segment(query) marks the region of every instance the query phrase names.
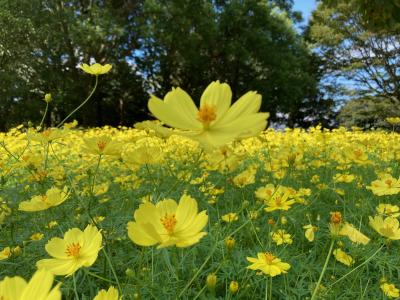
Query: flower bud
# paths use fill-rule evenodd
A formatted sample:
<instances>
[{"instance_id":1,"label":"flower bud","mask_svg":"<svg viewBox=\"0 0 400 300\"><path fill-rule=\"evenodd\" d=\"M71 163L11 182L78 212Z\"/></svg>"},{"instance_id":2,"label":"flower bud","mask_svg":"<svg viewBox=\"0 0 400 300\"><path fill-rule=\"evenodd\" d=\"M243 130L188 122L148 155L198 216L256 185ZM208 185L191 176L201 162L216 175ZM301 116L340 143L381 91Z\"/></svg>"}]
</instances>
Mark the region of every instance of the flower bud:
<instances>
[{"instance_id":1,"label":"flower bud","mask_svg":"<svg viewBox=\"0 0 400 300\"><path fill-rule=\"evenodd\" d=\"M232 294L236 294L239 288L239 285L237 281L231 281L230 286L229 284L229 289Z\"/></svg>"},{"instance_id":2,"label":"flower bud","mask_svg":"<svg viewBox=\"0 0 400 300\"><path fill-rule=\"evenodd\" d=\"M234 247L236 242L234 238L233 237L229 237L225 239L224 244L225 242L225 246L228 250L232 250Z\"/></svg>"},{"instance_id":3,"label":"flower bud","mask_svg":"<svg viewBox=\"0 0 400 300\"><path fill-rule=\"evenodd\" d=\"M207 287L210 291L214 291L216 286L217 280L217 276L213 273L212 273L208 275L206 279L206 283Z\"/></svg>"},{"instance_id":4,"label":"flower bud","mask_svg":"<svg viewBox=\"0 0 400 300\"><path fill-rule=\"evenodd\" d=\"M44 101L48 103L51 102L52 98L52 97L51 93L46 93L44 99Z\"/></svg>"}]
</instances>

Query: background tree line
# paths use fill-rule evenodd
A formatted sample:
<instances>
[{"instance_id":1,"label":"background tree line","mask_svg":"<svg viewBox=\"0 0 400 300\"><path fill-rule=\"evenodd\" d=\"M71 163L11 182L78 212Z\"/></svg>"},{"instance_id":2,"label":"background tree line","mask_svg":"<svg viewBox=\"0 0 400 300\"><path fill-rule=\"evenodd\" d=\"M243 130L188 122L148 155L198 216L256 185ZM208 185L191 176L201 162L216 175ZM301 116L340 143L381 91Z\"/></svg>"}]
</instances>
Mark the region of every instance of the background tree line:
<instances>
[{"instance_id":1,"label":"background tree line","mask_svg":"<svg viewBox=\"0 0 400 300\"><path fill-rule=\"evenodd\" d=\"M382 8L376 0L378 12L371 9L372 5L365 5L366 0L343 1L339 0L324 1L319 4L308 27L302 32L296 28L301 20L300 13L293 11L293 0L85 0L0 0L0 131L29 120L38 124L44 106L41 100L46 92L53 94L49 117L45 120L49 126L64 117L86 97L95 82L78 68L79 64L93 61L113 64L112 72L100 78L100 85L93 98L75 117L83 126L114 125L129 125L150 117L146 105L150 92L162 98L173 86L180 86L198 101L202 91L211 81L218 79L231 85L235 99L248 90L256 90L263 95L263 110L271 113L271 122L304 127L321 123L327 127L337 125L338 101L388 101L395 106L399 99L399 43L397 14L392 14L393 9L384 12L386 20L382 22Z\"/></svg>"}]
</instances>

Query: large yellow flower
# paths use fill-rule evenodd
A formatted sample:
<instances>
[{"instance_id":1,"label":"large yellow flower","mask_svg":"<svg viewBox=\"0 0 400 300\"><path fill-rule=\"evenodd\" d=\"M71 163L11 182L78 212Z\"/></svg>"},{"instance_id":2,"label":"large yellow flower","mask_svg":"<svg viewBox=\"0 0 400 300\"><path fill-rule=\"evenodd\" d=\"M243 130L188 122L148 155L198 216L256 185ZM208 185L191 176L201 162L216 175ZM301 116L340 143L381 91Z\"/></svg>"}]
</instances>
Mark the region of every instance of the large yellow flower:
<instances>
[{"instance_id":1,"label":"large yellow flower","mask_svg":"<svg viewBox=\"0 0 400 300\"><path fill-rule=\"evenodd\" d=\"M399 223L398 219L392 217L388 217L384 219L380 216L375 216L373 219L370 215L369 220L369 225L376 231L381 235L389 239L394 240L399 240L400 238L400 232Z\"/></svg>"},{"instance_id":2,"label":"large yellow flower","mask_svg":"<svg viewBox=\"0 0 400 300\"><path fill-rule=\"evenodd\" d=\"M64 239L58 238L56 237L51 239L45 246L46 251L54 258L41 260L37 262L37 267L47 269L56 275L72 275L77 270L82 267L90 267L96 260L102 244L102 236L99 230L95 227L91 225L88 225L83 232L77 228L69 229L64 235Z\"/></svg>"},{"instance_id":3,"label":"large yellow flower","mask_svg":"<svg viewBox=\"0 0 400 300\"><path fill-rule=\"evenodd\" d=\"M287 263L283 262L278 258L271 253L270 252L267 252L263 253L259 253L257 254L257 258L247 257L247 260L253 264L247 267L248 269L255 270L259 270L263 272L263 273L272 277L279 275L282 273L286 273L290 269L290 265Z\"/></svg>"},{"instance_id":4,"label":"large yellow flower","mask_svg":"<svg viewBox=\"0 0 400 300\"><path fill-rule=\"evenodd\" d=\"M10 300L61 300L62 296L58 285L51 289L53 283L54 277L51 273L45 270L38 270L32 277L28 283L22 278L18 276L12 277L5 277L0 283L0 300Z\"/></svg>"},{"instance_id":5,"label":"large yellow flower","mask_svg":"<svg viewBox=\"0 0 400 300\"><path fill-rule=\"evenodd\" d=\"M24 211L31 211L29 212L45 210L51 207L60 205L62 203L68 198L69 194L67 187L62 190L58 189L57 187L53 187L47 191L45 195L41 195L32 197L30 201L24 201L19 204L19 210Z\"/></svg>"},{"instance_id":6,"label":"large yellow flower","mask_svg":"<svg viewBox=\"0 0 400 300\"><path fill-rule=\"evenodd\" d=\"M201 97L200 104L200 108L198 109L188 94L178 87L166 94L164 101L154 96L151 97L148 103L149 110L153 113L154 116L167 125L182 130L180 134L184 135L196 140L206 148L211 148L220 146L230 142L238 138L243 138L258 135L266 126L269 113L259 113L261 102L261 96L253 91L248 92L244 95L231 106L231 101L232 93L228 84L215 81L206 88Z\"/></svg>"},{"instance_id":7,"label":"large yellow flower","mask_svg":"<svg viewBox=\"0 0 400 300\"><path fill-rule=\"evenodd\" d=\"M142 246L151 246L159 243L157 249L174 245L178 247L189 247L197 242L208 233L200 231L207 225L208 217L205 211L198 213L198 206L196 200L187 195L183 195L178 205L175 200L169 199L163 200L155 205L148 202L140 205L134 214L135 221L128 223L128 237L135 243Z\"/></svg>"},{"instance_id":8,"label":"large yellow flower","mask_svg":"<svg viewBox=\"0 0 400 300\"><path fill-rule=\"evenodd\" d=\"M95 300L120 300L118 290L111 286L107 291L103 289L99 291L99 293L92 299Z\"/></svg>"}]
</instances>

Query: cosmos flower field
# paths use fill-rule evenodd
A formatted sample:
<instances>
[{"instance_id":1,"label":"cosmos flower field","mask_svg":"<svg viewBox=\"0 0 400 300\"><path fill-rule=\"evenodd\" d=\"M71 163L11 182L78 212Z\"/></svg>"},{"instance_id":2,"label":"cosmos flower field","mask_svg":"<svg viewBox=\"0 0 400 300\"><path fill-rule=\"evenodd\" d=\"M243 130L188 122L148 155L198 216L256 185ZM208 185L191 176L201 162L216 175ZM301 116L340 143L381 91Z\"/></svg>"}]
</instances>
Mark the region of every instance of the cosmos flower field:
<instances>
[{"instance_id":1,"label":"cosmos flower field","mask_svg":"<svg viewBox=\"0 0 400 300\"><path fill-rule=\"evenodd\" d=\"M395 298L399 296L400 258L399 254L400 136L394 132L376 131L366 132L313 128L307 131L297 129L280 132L269 129L253 137L241 139L213 150L203 150L196 141L174 134L166 137L151 129L139 125L134 127L80 129L69 123L62 128L36 132L20 126L0 135L0 299L4 293L8 282L18 276L22 294L15 294L15 299L32 299L32 293L39 293L36 299L76 299L164 299L376 299Z\"/></svg>"}]
</instances>

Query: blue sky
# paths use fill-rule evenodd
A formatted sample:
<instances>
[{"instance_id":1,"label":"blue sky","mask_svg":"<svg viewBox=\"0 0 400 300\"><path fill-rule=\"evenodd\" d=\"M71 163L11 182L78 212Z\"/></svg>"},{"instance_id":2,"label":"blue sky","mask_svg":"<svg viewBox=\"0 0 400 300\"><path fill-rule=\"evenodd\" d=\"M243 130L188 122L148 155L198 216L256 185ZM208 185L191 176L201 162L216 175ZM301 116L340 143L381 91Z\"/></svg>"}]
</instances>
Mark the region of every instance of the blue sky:
<instances>
[{"instance_id":1,"label":"blue sky","mask_svg":"<svg viewBox=\"0 0 400 300\"><path fill-rule=\"evenodd\" d=\"M293 10L297 11L301 11L305 22L302 24L306 24L307 23L312 11L316 8L317 5L316 0L294 0L294 5Z\"/></svg>"}]
</instances>

